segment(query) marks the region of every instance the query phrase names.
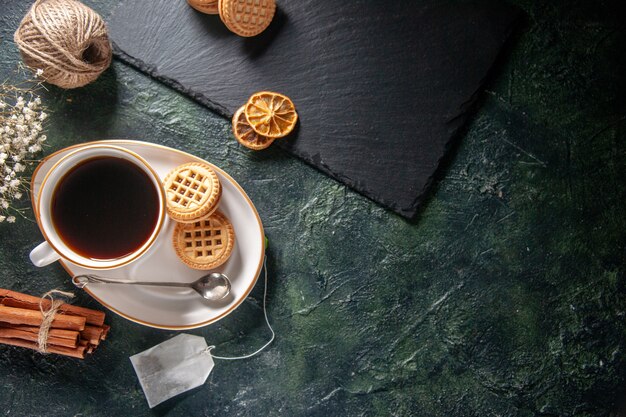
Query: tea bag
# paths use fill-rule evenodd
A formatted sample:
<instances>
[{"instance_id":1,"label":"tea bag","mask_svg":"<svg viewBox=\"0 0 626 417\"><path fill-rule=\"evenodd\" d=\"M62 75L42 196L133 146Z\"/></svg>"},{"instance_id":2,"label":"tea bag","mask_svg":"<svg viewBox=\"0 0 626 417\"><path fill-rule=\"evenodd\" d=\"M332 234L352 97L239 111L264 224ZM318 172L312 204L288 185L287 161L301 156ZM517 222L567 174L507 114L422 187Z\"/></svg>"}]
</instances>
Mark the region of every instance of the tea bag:
<instances>
[{"instance_id":1,"label":"tea bag","mask_svg":"<svg viewBox=\"0 0 626 417\"><path fill-rule=\"evenodd\" d=\"M209 352L207 344L203 337L186 334L181 334L162 343L135 355L130 358L148 402L150 408L151 408L172 397L204 384L214 366L214 361Z\"/></svg>"}]
</instances>

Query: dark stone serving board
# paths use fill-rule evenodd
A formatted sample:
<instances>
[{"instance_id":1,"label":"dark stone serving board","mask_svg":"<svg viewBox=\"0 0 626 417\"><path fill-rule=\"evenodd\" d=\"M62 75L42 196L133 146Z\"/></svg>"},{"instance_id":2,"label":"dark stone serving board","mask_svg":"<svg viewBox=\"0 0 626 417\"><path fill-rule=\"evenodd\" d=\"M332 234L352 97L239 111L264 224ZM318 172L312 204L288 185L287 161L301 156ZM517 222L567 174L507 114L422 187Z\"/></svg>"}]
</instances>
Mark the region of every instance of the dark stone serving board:
<instances>
[{"instance_id":1,"label":"dark stone serving board","mask_svg":"<svg viewBox=\"0 0 626 417\"><path fill-rule=\"evenodd\" d=\"M229 32L218 17L197 13L182 0L135 0L124 2L111 17L109 26L117 57L192 97L225 117L230 117L256 90L278 91L292 98L301 118L296 132L286 139L275 142L312 165L370 198L406 217L414 216L452 139L464 123L489 70L518 18L518 9L500 2L426 3L418 1L324 0L279 1L276 16L267 31L254 38L241 38Z\"/></svg>"}]
</instances>

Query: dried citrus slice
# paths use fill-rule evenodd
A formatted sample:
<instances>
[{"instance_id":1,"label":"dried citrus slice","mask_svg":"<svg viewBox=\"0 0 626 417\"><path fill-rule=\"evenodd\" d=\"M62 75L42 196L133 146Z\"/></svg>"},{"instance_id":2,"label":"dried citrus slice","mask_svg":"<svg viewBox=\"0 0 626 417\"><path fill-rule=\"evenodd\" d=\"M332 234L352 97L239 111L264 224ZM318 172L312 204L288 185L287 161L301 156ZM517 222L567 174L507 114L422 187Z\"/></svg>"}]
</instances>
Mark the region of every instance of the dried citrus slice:
<instances>
[{"instance_id":1,"label":"dried citrus slice","mask_svg":"<svg viewBox=\"0 0 626 417\"><path fill-rule=\"evenodd\" d=\"M298 117L293 102L287 97L281 94L267 91L262 91L252 95L246 104L244 112L247 121L254 131L259 134L271 138L278 138L286 136L292 131L296 124Z\"/></svg>"},{"instance_id":2,"label":"dried citrus slice","mask_svg":"<svg viewBox=\"0 0 626 417\"><path fill-rule=\"evenodd\" d=\"M267 148L273 143L274 139L263 136L254 131L247 121L244 113L245 105L239 108L233 117L232 122L232 129L235 137L239 143L248 148L254 150L261 150Z\"/></svg>"}]
</instances>

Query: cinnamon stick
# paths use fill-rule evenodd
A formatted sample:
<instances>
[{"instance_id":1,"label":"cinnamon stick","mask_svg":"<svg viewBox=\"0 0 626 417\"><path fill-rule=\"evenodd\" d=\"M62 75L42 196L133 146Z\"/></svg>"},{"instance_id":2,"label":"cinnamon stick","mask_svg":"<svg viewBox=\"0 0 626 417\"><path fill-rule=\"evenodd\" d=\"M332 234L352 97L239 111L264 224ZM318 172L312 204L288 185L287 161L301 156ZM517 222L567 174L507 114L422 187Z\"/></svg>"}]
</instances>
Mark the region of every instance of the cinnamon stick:
<instances>
[{"instance_id":1,"label":"cinnamon stick","mask_svg":"<svg viewBox=\"0 0 626 417\"><path fill-rule=\"evenodd\" d=\"M80 333L79 331L59 329L49 329L48 336L71 340L78 340ZM8 323L0 322L0 328L6 328L18 330L27 332L38 335L40 328L35 326L17 325Z\"/></svg>"},{"instance_id":2,"label":"cinnamon stick","mask_svg":"<svg viewBox=\"0 0 626 417\"><path fill-rule=\"evenodd\" d=\"M40 326L43 320L43 316L41 312L27 309L8 307L0 304L0 321L12 324L35 326ZM51 328L65 329L70 330L84 330L86 321L85 317L74 316L62 314L57 314L51 324Z\"/></svg>"},{"instance_id":3,"label":"cinnamon stick","mask_svg":"<svg viewBox=\"0 0 626 417\"><path fill-rule=\"evenodd\" d=\"M31 332L8 328L0 328L0 338L20 339L23 340L38 343L38 334L31 333ZM63 347L72 348L76 348L78 344L78 337L73 340L55 337L49 335L47 339L47 346L53 345Z\"/></svg>"},{"instance_id":4,"label":"cinnamon stick","mask_svg":"<svg viewBox=\"0 0 626 417\"><path fill-rule=\"evenodd\" d=\"M105 340L110 330L110 326L105 324L102 326L103 330L100 340Z\"/></svg>"},{"instance_id":5,"label":"cinnamon stick","mask_svg":"<svg viewBox=\"0 0 626 417\"><path fill-rule=\"evenodd\" d=\"M0 303L7 306L32 310L40 310L40 301L44 309L49 309L51 304L49 299L43 299L33 296L5 289L0 289ZM104 325L105 314L104 312L65 303L59 307L58 312L69 315L85 317L87 324L98 326Z\"/></svg>"},{"instance_id":6,"label":"cinnamon stick","mask_svg":"<svg viewBox=\"0 0 626 417\"><path fill-rule=\"evenodd\" d=\"M87 340L90 343L88 344L97 345L100 343L104 329L101 327L91 326L87 325L84 330L80 332L81 339Z\"/></svg>"},{"instance_id":7,"label":"cinnamon stick","mask_svg":"<svg viewBox=\"0 0 626 417\"><path fill-rule=\"evenodd\" d=\"M86 346L80 346L80 345L75 348L70 348L52 345L48 345L47 352L82 359L85 357ZM38 350L38 344L31 342L19 339L14 339L10 338L0 337L0 343L3 344L22 347L28 348L34 350Z\"/></svg>"}]
</instances>

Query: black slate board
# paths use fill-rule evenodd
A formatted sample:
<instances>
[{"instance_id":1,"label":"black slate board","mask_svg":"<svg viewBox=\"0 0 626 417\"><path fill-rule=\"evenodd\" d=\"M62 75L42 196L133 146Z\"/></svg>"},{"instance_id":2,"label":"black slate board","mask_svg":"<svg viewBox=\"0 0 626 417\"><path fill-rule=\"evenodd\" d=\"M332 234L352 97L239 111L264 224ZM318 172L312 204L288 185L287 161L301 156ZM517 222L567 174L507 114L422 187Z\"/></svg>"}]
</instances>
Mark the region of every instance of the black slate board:
<instances>
[{"instance_id":1,"label":"black slate board","mask_svg":"<svg viewBox=\"0 0 626 417\"><path fill-rule=\"evenodd\" d=\"M109 26L117 57L192 97L228 118L254 92L261 90L277 91L292 97L300 116L299 128L289 138L276 143L328 174L372 199L406 217L414 216L450 141L462 126L488 72L510 32L518 15L518 9L499 2L425 4L419 1L329 0L306 0L278 1L277 13L268 30L255 38L241 38L229 32L217 16L203 15L193 10L182 0L131 0L122 4L113 14Z\"/></svg>"}]
</instances>

